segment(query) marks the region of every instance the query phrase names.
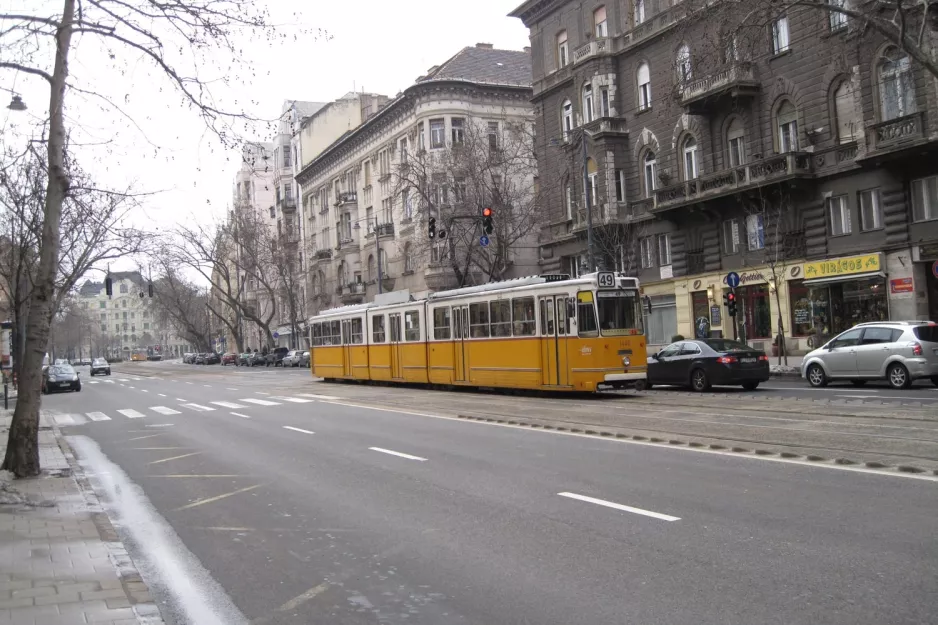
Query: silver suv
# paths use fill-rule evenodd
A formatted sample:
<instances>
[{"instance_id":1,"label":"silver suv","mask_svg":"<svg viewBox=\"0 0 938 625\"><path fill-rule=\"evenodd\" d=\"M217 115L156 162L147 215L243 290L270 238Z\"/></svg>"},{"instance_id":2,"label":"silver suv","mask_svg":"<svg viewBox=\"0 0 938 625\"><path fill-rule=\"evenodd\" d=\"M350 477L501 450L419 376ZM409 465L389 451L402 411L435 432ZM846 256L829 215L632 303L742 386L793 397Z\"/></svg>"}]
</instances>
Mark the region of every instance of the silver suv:
<instances>
[{"instance_id":1,"label":"silver suv","mask_svg":"<svg viewBox=\"0 0 938 625\"><path fill-rule=\"evenodd\" d=\"M930 321L892 321L861 323L833 338L829 342L804 356L800 375L814 387L822 387L832 380L849 380L859 387L869 380L886 379L894 389L908 388L915 379L928 378L938 387L938 324Z\"/></svg>"}]
</instances>

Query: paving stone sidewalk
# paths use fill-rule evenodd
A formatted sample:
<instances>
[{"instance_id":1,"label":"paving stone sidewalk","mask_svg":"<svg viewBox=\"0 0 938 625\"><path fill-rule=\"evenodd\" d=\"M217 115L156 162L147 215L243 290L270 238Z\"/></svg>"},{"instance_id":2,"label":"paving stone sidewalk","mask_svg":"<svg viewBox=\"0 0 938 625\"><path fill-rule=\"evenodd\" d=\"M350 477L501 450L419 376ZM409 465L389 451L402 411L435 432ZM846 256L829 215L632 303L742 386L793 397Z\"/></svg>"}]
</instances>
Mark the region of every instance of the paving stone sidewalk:
<instances>
[{"instance_id":1,"label":"paving stone sidewalk","mask_svg":"<svg viewBox=\"0 0 938 625\"><path fill-rule=\"evenodd\" d=\"M35 479L13 480L8 472L0 472L0 625L74 625L88 623L119 625L163 625L159 611L116 532L58 429L43 415L40 422L40 453L43 475ZM5 452L11 412L0 410L0 459Z\"/></svg>"}]
</instances>

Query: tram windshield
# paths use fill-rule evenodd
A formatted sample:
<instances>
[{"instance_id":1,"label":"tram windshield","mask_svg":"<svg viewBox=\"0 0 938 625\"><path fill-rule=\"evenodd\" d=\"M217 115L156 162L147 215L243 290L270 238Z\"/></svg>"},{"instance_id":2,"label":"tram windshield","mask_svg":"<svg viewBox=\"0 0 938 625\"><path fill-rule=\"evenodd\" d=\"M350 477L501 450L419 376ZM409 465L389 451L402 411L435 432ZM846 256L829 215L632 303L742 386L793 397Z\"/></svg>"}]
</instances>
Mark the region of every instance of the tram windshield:
<instances>
[{"instance_id":1,"label":"tram windshield","mask_svg":"<svg viewBox=\"0 0 938 625\"><path fill-rule=\"evenodd\" d=\"M610 336L638 334L642 333L642 319L640 299L637 289L632 291L601 291L597 292L599 320L600 328L603 335Z\"/></svg>"}]
</instances>

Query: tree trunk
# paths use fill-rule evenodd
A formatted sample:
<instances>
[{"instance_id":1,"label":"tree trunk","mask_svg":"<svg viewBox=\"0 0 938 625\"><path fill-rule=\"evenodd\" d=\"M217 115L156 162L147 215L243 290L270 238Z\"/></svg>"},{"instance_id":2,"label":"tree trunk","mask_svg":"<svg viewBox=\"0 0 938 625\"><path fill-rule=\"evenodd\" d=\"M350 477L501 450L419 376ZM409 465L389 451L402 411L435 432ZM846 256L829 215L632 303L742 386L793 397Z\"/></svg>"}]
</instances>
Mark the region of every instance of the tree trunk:
<instances>
[{"instance_id":1,"label":"tree trunk","mask_svg":"<svg viewBox=\"0 0 938 625\"><path fill-rule=\"evenodd\" d=\"M47 348L51 323L54 314L55 284L60 242L60 223L62 208L70 183L65 166L64 100L68 70L67 65L73 26L75 0L64 0L63 14L56 35L56 56L50 89L48 157L48 178L38 268L31 297L30 312L26 327L26 349L18 392L18 398L10 429L5 459L1 468L11 471L18 478L36 476L40 473L38 438L42 377L42 362Z\"/></svg>"}]
</instances>

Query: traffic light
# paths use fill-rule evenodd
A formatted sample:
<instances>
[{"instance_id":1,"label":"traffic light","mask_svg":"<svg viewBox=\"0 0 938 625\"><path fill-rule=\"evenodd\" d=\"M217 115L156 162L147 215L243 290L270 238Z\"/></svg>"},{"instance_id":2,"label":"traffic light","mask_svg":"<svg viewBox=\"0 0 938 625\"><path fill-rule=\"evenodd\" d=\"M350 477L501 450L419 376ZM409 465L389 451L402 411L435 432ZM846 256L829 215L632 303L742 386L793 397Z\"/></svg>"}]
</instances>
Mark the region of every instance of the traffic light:
<instances>
[{"instance_id":1,"label":"traffic light","mask_svg":"<svg viewBox=\"0 0 938 625\"><path fill-rule=\"evenodd\" d=\"M494 213L492 209L488 207L482 208L482 220L483 230L486 235L492 234L494 230L494 226L493 221Z\"/></svg>"},{"instance_id":2,"label":"traffic light","mask_svg":"<svg viewBox=\"0 0 938 625\"><path fill-rule=\"evenodd\" d=\"M105 279L105 287L106 293L109 298L113 295L113 282L109 274Z\"/></svg>"},{"instance_id":3,"label":"traffic light","mask_svg":"<svg viewBox=\"0 0 938 625\"><path fill-rule=\"evenodd\" d=\"M436 217L430 217L428 223L428 237L433 240L436 236Z\"/></svg>"},{"instance_id":4,"label":"traffic light","mask_svg":"<svg viewBox=\"0 0 938 625\"><path fill-rule=\"evenodd\" d=\"M152 298L154 294L154 288L152 282L148 284L148 294L150 298Z\"/></svg>"},{"instance_id":5,"label":"traffic light","mask_svg":"<svg viewBox=\"0 0 938 625\"><path fill-rule=\"evenodd\" d=\"M728 313L730 317L735 317L737 313L737 301L735 292L731 290L726 297L727 299Z\"/></svg>"}]
</instances>

